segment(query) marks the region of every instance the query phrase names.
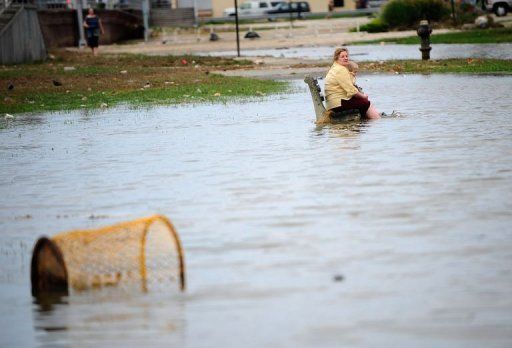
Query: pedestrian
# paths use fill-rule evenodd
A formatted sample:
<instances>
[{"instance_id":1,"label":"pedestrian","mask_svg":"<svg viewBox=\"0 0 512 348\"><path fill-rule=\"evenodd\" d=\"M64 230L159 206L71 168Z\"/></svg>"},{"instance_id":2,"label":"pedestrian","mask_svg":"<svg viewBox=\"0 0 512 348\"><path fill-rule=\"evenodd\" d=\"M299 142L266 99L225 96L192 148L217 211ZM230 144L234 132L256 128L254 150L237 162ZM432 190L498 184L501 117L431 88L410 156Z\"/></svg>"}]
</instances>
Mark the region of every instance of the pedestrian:
<instances>
[{"instance_id":1,"label":"pedestrian","mask_svg":"<svg viewBox=\"0 0 512 348\"><path fill-rule=\"evenodd\" d=\"M85 29L88 46L91 48L93 56L97 56L98 52L99 40L100 33L104 35L104 29L101 20L95 13L93 8L89 8L87 16L85 18L83 25Z\"/></svg>"}]
</instances>

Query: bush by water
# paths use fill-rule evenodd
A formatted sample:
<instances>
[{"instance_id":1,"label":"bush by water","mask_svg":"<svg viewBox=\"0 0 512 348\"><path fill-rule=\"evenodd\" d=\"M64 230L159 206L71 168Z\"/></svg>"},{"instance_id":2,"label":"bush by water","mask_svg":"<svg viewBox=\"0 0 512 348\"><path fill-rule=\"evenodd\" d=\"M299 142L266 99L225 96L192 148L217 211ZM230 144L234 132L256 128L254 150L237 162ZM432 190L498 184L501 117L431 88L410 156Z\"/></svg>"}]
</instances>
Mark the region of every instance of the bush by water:
<instances>
[{"instance_id":1,"label":"bush by water","mask_svg":"<svg viewBox=\"0 0 512 348\"><path fill-rule=\"evenodd\" d=\"M391 0L383 9L380 18L382 22L387 24L392 28L404 29L417 25L420 20L426 19L430 21L441 21L450 17L450 9L444 1L440 0Z\"/></svg>"}]
</instances>

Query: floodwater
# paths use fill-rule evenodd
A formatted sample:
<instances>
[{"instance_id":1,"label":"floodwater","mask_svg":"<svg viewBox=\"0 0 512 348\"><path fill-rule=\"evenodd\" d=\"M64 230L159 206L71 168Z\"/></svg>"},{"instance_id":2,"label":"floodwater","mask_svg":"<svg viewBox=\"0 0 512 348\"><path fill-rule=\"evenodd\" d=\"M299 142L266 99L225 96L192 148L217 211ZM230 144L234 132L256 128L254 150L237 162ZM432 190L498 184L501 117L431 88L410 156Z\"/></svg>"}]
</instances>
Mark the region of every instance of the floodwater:
<instances>
[{"instance_id":1,"label":"floodwater","mask_svg":"<svg viewBox=\"0 0 512 348\"><path fill-rule=\"evenodd\" d=\"M21 116L3 123L0 132L1 177L0 182L0 347L44 346L79 347L105 346L234 347L512 347L512 128L510 109L512 76L405 75L362 75L359 81L381 111L398 110L401 115L371 122L315 126L312 103L305 84L296 80L296 93L252 102L139 109L117 108L95 113L80 112ZM31 249L37 237L76 228L92 228L156 213L167 215L175 225L184 245L188 287L183 295L174 291L143 294L118 292L114 289L76 294L53 306L40 306L31 299L29 277Z\"/></svg>"},{"instance_id":2,"label":"floodwater","mask_svg":"<svg viewBox=\"0 0 512 348\"><path fill-rule=\"evenodd\" d=\"M431 59L472 58L512 59L512 44L504 43L506 44L432 44L432 49L430 53ZM393 44L387 43L383 45L348 45L351 57L359 61L391 60L412 59L421 60L421 53L418 45ZM316 47L285 47L273 49L243 50L241 56L264 56L294 58L313 59L322 59L332 57L333 51L333 46L320 46ZM236 51L228 52L212 52L207 54L214 56L236 56Z\"/></svg>"}]
</instances>

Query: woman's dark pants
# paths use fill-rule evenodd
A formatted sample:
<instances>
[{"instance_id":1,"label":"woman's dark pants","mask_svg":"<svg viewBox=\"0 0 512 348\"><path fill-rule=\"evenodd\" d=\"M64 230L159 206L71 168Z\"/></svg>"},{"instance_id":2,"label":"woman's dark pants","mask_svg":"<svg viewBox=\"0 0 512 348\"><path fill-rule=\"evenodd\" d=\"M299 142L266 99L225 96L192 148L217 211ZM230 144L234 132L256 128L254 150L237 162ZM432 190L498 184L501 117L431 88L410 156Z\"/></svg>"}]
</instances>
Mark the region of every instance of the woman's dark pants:
<instances>
[{"instance_id":1,"label":"woman's dark pants","mask_svg":"<svg viewBox=\"0 0 512 348\"><path fill-rule=\"evenodd\" d=\"M341 102L342 106L338 107L331 110L335 112L358 109L362 117L366 117L366 113L369 107L370 107L370 103L369 99L366 98L356 97L355 96L348 100L342 100Z\"/></svg>"}]
</instances>

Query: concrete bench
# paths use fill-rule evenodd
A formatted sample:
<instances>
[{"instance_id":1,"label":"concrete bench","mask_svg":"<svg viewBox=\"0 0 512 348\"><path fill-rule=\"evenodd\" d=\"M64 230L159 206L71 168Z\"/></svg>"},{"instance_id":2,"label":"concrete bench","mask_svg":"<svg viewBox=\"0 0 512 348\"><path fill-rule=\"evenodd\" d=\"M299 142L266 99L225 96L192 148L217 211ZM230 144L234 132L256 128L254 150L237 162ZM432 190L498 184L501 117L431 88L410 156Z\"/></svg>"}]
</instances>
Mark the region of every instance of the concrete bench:
<instances>
[{"instance_id":1,"label":"concrete bench","mask_svg":"<svg viewBox=\"0 0 512 348\"><path fill-rule=\"evenodd\" d=\"M311 95L316 116L316 122L323 123L333 121L337 122L344 121L361 120L362 116L357 109L338 112L327 112L325 108L324 102L325 98L322 94L322 90L318 83L318 77L313 77L309 75L305 75L304 81L308 86L310 90Z\"/></svg>"}]
</instances>

